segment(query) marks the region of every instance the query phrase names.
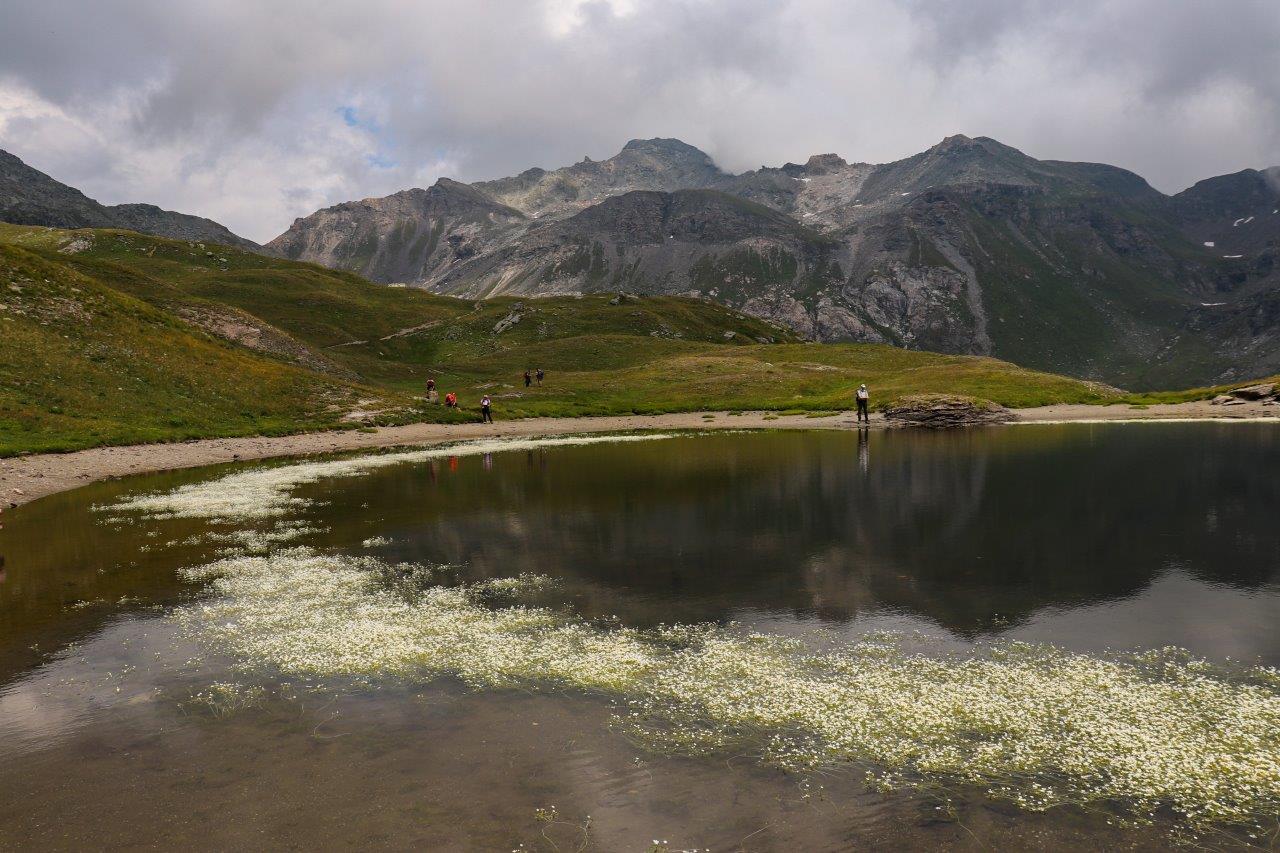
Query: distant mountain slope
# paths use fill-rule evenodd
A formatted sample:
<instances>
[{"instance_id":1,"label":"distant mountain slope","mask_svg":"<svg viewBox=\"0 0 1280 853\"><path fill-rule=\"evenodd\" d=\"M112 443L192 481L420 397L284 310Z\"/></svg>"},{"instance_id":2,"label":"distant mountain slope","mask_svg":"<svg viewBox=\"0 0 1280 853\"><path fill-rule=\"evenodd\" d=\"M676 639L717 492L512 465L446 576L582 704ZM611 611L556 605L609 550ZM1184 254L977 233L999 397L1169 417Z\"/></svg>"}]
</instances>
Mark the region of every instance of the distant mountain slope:
<instances>
[{"instance_id":1,"label":"distant mountain slope","mask_svg":"<svg viewBox=\"0 0 1280 853\"><path fill-rule=\"evenodd\" d=\"M395 196L339 206L301 220L269 246L287 255L466 297L614 291L685 294L719 301L819 339L882 342L912 348L995 355L1033 366L1142 388L1223 381L1280 370L1280 199L1278 174L1251 170L1203 182L1171 198L1131 172L1103 164L1041 161L991 139L954 136L919 154L888 164L849 163L833 153L733 176L722 171L702 152L677 140L632 140L613 158L471 185L470 212L444 215L427 206L406 206ZM461 185L444 180L420 194L461 195Z\"/></svg>"},{"instance_id":2,"label":"distant mountain slope","mask_svg":"<svg viewBox=\"0 0 1280 853\"><path fill-rule=\"evenodd\" d=\"M918 352L876 345L802 343L785 330L704 299L602 295L473 301L437 296L421 289L382 287L349 273L226 247L212 251L193 243L116 230L69 230L0 224L0 455L131 442L424 420L452 422L479 419L476 405L482 394L492 395L498 418L667 412L717 408L827 411L846 407L858 382L871 382L881 402L903 394L941 392L970 394L1012 406L1114 400L1115 390L986 358ZM640 221L697 229L701 215L723 203L736 205L744 222L771 221L787 239L786 218L743 201L680 193L656 198L661 218L646 214ZM459 410L421 400L427 377L460 396ZM592 233L630 234L630 200ZM522 373L539 367L547 371L544 384L524 387ZM646 209L656 200L641 197L638 207Z\"/></svg>"},{"instance_id":3,"label":"distant mountain slope","mask_svg":"<svg viewBox=\"0 0 1280 853\"><path fill-rule=\"evenodd\" d=\"M514 236L526 222L525 214L498 202L468 185L443 178L429 189L411 189L383 198L349 202L321 210L304 219L297 219L287 232L268 243L268 248L281 256L355 271L382 282L414 282L448 273L453 266Z\"/></svg>"},{"instance_id":4,"label":"distant mountain slope","mask_svg":"<svg viewBox=\"0 0 1280 853\"><path fill-rule=\"evenodd\" d=\"M70 187L29 166L16 156L0 149L0 222L68 228L90 227L127 229L158 236L215 243L253 250L262 249L257 244L236 235L219 223L204 218L165 210L149 204L129 204L105 206Z\"/></svg>"}]
</instances>

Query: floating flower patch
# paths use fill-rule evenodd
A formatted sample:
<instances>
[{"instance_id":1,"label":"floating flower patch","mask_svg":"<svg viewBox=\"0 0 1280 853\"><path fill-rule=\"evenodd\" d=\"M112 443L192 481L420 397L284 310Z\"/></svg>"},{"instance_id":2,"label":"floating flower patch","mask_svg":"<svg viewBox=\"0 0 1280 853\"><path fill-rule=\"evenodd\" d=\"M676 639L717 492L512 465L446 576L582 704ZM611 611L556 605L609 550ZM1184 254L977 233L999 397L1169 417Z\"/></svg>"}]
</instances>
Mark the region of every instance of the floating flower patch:
<instances>
[{"instance_id":1,"label":"floating flower patch","mask_svg":"<svg viewBox=\"0 0 1280 853\"><path fill-rule=\"evenodd\" d=\"M291 494L299 486L325 479L358 476L385 467L442 458L479 455L539 448L658 440L673 437L667 434L625 436L597 436L479 441L412 451L361 456L348 459L306 462L238 471L213 480L186 485L165 493L144 495L115 504L109 509L138 511L158 518L197 518L225 522L277 518L305 505L309 502Z\"/></svg>"},{"instance_id":2,"label":"floating flower patch","mask_svg":"<svg viewBox=\"0 0 1280 853\"><path fill-rule=\"evenodd\" d=\"M385 575L407 571L378 560L293 548L265 556L237 556L185 572L189 578L211 580L215 596L179 611L180 619L204 640L247 661L293 675L324 676L347 674L425 677L448 672L477 687L550 686L609 694L622 700L630 723L658 748L708 752L751 739L774 762L807 769L856 761L872 763L886 786L957 780L975 784L1036 811L1060 804L1122 803L1139 817L1170 807L1196 826L1213 822L1256 823L1280 811L1280 687L1275 670L1259 668L1228 674L1175 649L1112 660L1020 643L1001 644L968 656L932 656L909 652L884 638L820 653L795 640L708 626L678 626L652 631L603 628L550 610L522 606L488 607L483 603L496 589L511 594L546 582L531 576L467 587L427 586L410 598L386 587ZM428 579L432 570L421 568L407 573Z\"/></svg>"}]
</instances>

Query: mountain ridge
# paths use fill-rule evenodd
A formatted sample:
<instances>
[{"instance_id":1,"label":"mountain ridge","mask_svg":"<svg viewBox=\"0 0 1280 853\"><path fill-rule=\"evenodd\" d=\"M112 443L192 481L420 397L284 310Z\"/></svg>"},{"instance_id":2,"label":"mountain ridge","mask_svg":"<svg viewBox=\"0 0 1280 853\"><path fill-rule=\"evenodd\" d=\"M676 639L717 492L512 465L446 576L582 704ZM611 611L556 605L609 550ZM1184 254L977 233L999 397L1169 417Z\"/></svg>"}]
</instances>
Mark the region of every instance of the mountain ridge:
<instances>
[{"instance_id":1,"label":"mountain ridge","mask_svg":"<svg viewBox=\"0 0 1280 853\"><path fill-rule=\"evenodd\" d=\"M1137 386L1215 381L1280 369L1279 265L1280 222L1265 205L1280 202L1271 170L1253 170L1209 179L1170 197L1133 172L1103 163L1039 160L991 138L954 135L911 157L884 164L849 162L836 153L816 154L804 162L728 174L697 148L673 139L630 140L615 156L469 185L489 199L521 214L496 223L438 216L433 224L466 250L397 264L352 264L341 252L305 251L287 256L351 269L383 282L401 282L471 299L505 294L531 296L612 290L690 295L722 302L823 341L850 340L1005 357L1044 369ZM677 194L702 192L703 214L690 214L692 197L682 196L683 226L655 239ZM311 224L303 220L268 246L286 251ZM367 227L360 233L385 239L411 224L402 221ZM729 200L760 205L751 217ZM668 194L661 203L643 193Z\"/></svg>"},{"instance_id":2,"label":"mountain ridge","mask_svg":"<svg viewBox=\"0 0 1280 853\"><path fill-rule=\"evenodd\" d=\"M203 241L263 252L260 245L237 235L215 221L201 217L162 209L152 204L132 203L108 206L28 165L15 155L0 149L0 221L16 224L66 228L96 227L101 228L117 228L176 239Z\"/></svg>"},{"instance_id":3,"label":"mountain ridge","mask_svg":"<svg viewBox=\"0 0 1280 853\"><path fill-rule=\"evenodd\" d=\"M819 341L855 341L1005 358L1037 368L1139 388L1221 382L1280 371L1280 169L1250 169L1207 179L1170 196L1130 171L1106 164L1037 159L989 137L954 135L911 157L884 164L850 162L834 152L736 174L726 172L701 150L674 138L632 139L613 157L468 184L442 177L433 186L333 205L301 218L263 248L244 241L242 247L359 273L377 282L405 284L472 299L503 295L540 296L617 291L690 296L720 302ZM0 219L72 226L90 224L193 239L238 240L215 223L142 205L103 206L12 158L21 167L27 193L6 192L0 159Z\"/></svg>"}]
</instances>

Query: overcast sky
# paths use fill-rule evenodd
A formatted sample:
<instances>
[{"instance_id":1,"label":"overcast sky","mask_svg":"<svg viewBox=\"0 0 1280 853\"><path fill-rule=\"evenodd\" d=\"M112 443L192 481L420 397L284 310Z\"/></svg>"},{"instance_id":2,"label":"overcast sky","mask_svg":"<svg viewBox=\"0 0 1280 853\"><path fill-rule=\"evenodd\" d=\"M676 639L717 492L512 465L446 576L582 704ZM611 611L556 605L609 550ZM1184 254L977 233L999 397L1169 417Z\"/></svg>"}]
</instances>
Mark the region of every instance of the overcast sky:
<instances>
[{"instance_id":1,"label":"overcast sky","mask_svg":"<svg viewBox=\"0 0 1280 853\"><path fill-rule=\"evenodd\" d=\"M991 136L1041 158L1104 161L1132 169L1168 193L1211 175L1280 164L1280 0L575 0L362 0L352 3L274 0L4 0L0 13L0 147L106 203L144 201L213 218L252 239L267 240L322 205L429 184L442 175L470 181L612 155L631 137L675 136L700 147L730 171L804 160L812 153L836 152L850 160L884 162L913 154L954 133Z\"/></svg>"}]
</instances>

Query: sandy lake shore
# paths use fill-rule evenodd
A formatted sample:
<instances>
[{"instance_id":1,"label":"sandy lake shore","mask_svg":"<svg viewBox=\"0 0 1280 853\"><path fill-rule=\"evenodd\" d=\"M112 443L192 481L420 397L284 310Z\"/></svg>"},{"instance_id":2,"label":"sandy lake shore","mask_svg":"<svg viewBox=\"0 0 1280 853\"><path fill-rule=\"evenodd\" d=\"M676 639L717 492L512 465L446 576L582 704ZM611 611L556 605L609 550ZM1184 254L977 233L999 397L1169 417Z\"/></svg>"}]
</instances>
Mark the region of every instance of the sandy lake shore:
<instances>
[{"instance_id":1,"label":"sandy lake shore","mask_svg":"<svg viewBox=\"0 0 1280 853\"><path fill-rule=\"evenodd\" d=\"M99 480L144 473L247 460L405 446L428 445L467 439L540 436L661 429L846 429L854 427L852 411L825 418L752 412L737 414L696 412L647 416L617 416L582 418L537 418L485 424L413 424L362 432L353 430L270 437L207 439L178 443L96 448L68 453L31 455L0 459L0 508L12 507ZM1161 421L1274 421L1280 425L1280 407L1253 402L1232 406L1214 406L1206 401L1135 408L1128 406L1059 405L1016 410L1018 423ZM875 414L872 427L885 427L883 419Z\"/></svg>"}]
</instances>

